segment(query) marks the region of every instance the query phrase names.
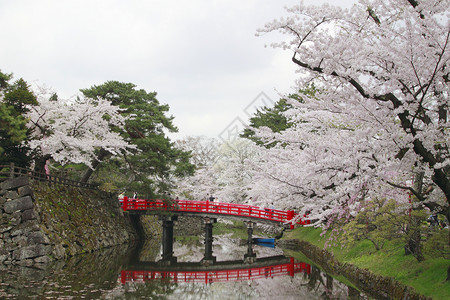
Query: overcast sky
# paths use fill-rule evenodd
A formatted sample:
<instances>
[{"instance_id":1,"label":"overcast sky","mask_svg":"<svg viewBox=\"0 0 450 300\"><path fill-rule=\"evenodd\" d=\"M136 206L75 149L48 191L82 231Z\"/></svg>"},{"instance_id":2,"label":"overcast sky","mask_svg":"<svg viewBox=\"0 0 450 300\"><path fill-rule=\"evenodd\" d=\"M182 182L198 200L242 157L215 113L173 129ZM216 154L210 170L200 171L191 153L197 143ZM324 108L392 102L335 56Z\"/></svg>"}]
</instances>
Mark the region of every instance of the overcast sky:
<instances>
[{"instance_id":1,"label":"overcast sky","mask_svg":"<svg viewBox=\"0 0 450 300\"><path fill-rule=\"evenodd\" d=\"M170 105L170 114L174 116L179 132L173 139L191 135L204 135L214 138L228 138L239 123L246 123L256 107L279 99L278 93L294 93L295 67L290 60L292 53L264 46L277 39L276 33L256 38L256 30L276 18L286 15L284 7L298 4L298 0L193 0L185 1L123 0L0 0L0 70L5 73L14 73L14 80L22 77L28 82L50 87L63 98L68 98L78 93L79 89L101 84L109 80L133 83L149 92L156 91L159 102ZM334 0L335 5L348 6L353 0ZM327 1L315 0L305 0L306 3L322 3Z\"/></svg>"}]
</instances>

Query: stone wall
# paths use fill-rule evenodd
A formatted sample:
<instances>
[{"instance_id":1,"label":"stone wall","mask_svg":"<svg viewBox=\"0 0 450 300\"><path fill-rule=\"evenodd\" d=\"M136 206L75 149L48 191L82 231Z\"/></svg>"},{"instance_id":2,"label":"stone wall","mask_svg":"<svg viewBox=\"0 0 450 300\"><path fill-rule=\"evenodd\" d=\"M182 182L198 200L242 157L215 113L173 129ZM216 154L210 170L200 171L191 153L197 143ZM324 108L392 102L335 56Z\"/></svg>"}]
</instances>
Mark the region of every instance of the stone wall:
<instances>
[{"instance_id":1,"label":"stone wall","mask_svg":"<svg viewBox=\"0 0 450 300\"><path fill-rule=\"evenodd\" d=\"M17 177L0 182L0 264L13 264L29 266L38 266L53 259L58 259L132 241L138 237L131 223L128 215L124 214L115 195L97 190L91 190L60 185L50 185L45 182L34 182L25 177Z\"/></svg>"},{"instance_id":2,"label":"stone wall","mask_svg":"<svg viewBox=\"0 0 450 300\"><path fill-rule=\"evenodd\" d=\"M398 299L421 300L431 299L418 294L412 289L390 278L374 274L365 269L361 269L353 265L346 263L341 263L335 259L332 253L313 245L305 241L293 240L281 240L276 243L281 247L287 249L301 252L319 266L326 272L333 275L342 275L355 285L358 289L378 299Z\"/></svg>"},{"instance_id":3,"label":"stone wall","mask_svg":"<svg viewBox=\"0 0 450 300\"><path fill-rule=\"evenodd\" d=\"M202 221L202 218L198 217L180 216L178 216L178 220L174 222L174 235L177 236L200 236L204 233L205 227Z\"/></svg>"}]
</instances>

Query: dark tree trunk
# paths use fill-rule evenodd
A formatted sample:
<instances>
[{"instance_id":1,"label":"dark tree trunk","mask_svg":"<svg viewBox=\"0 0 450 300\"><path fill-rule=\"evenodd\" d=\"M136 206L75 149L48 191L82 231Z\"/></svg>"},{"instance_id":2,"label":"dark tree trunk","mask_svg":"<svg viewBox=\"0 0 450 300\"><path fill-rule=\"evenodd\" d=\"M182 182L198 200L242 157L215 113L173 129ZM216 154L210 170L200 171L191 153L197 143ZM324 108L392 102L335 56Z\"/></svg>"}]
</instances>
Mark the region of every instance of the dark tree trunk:
<instances>
[{"instance_id":1,"label":"dark tree trunk","mask_svg":"<svg viewBox=\"0 0 450 300\"><path fill-rule=\"evenodd\" d=\"M421 237L421 232L418 230L414 230L414 231L408 240L405 246L405 255L412 255L420 262L425 260L425 259L422 252Z\"/></svg>"},{"instance_id":2,"label":"dark tree trunk","mask_svg":"<svg viewBox=\"0 0 450 300\"><path fill-rule=\"evenodd\" d=\"M88 168L83 176L81 180L81 182L86 183L89 179L100 163L103 159L110 155L110 152L102 148L101 147L100 152L97 157L92 163L92 168Z\"/></svg>"},{"instance_id":3,"label":"dark tree trunk","mask_svg":"<svg viewBox=\"0 0 450 300\"><path fill-rule=\"evenodd\" d=\"M52 157L50 156L52 155L48 154L46 155L45 155L36 159L35 162L34 170L36 173L40 173L45 174L45 169L46 161Z\"/></svg>"},{"instance_id":4,"label":"dark tree trunk","mask_svg":"<svg viewBox=\"0 0 450 300\"><path fill-rule=\"evenodd\" d=\"M450 281L450 265L447 270L447 276L446 281Z\"/></svg>"}]
</instances>

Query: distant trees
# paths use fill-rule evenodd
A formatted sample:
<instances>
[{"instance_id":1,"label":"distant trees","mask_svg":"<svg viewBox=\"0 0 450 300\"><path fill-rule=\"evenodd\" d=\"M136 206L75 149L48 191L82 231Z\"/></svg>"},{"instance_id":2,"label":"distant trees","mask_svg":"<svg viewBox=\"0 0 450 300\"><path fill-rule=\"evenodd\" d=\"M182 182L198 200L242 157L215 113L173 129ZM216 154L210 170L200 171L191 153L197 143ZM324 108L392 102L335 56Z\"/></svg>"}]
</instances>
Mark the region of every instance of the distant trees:
<instances>
[{"instance_id":1,"label":"distant trees","mask_svg":"<svg viewBox=\"0 0 450 300\"><path fill-rule=\"evenodd\" d=\"M188 136L175 142L177 147L186 151L190 153L191 157L191 161L197 168L207 166L215 162L218 154L217 149L221 144L215 139L204 136Z\"/></svg>"},{"instance_id":2,"label":"distant trees","mask_svg":"<svg viewBox=\"0 0 450 300\"><path fill-rule=\"evenodd\" d=\"M252 175L253 163L259 158L259 149L251 142L246 139L239 139L241 138L231 141L227 141L221 144L217 151L218 155L214 165L214 170L217 174L217 182L220 189L215 193L223 202L236 203L242 203L247 204L249 197L249 190L253 180Z\"/></svg>"},{"instance_id":3,"label":"distant trees","mask_svg":"<svg viewBox=\"0 0 450 300\"><path fill-rule=\"evenodd\" d=\"M253 141L259 145L263 145L266 147L274 146L265 144L264 140L255 135L255 129L263 127L268 127L274 133L278 133L287 129L292 126L292 125L288 119L283 113L293 107L289 104L288 104L286 99L279 99L275 104L273 108L269 107L265 107L258 109L254 116L250 118L250 123L248 127L246 127L241 135L241 137L249 139Z\"/></svg>"},{"instance_id":4,"label":"distant trees","mask_svg":"<svg viewBox=\"0 0 450 300\"><path fill-rule=\"evenodd\" d=\"M316 90L314 86L311 86L306 88L304 86L297 94L290 94L286 97L279 100L274 104L274 107L263 107L257 110L254 116L250 118L248 126L243 131L241 137L249 139L253 141L258 145L262 145L267 148L269 148L277 144L277 142L267 142L267 138L257 137L255 129L267 127L274 135L294 126L295 121L285 114L289 110L293 108L292 101L295 103L296 101L303 102L302 95L314 96Z\"/></svg>"},{"instance_id":5,"label":"distant trees","mask_svg":"<svg viewBox=\"0 0 450 300\"><path fill-rule=\"evenodd\" d=\"M182 179L177 182L176 194L180 196L195 200L205 200L208 195L214 195L220 202L239 203L248 203L249 196L248 192L252 183L252 167L253 163L258 156L259 150L253 143L245 139L237 139L233 141L227 141L219 143L218 141L204 137L190 137L177 142L184 149L190 149L196 162L197 169L194 175ZM196 140L195 144L191 143Z\"/></svg>"}]
</instances>

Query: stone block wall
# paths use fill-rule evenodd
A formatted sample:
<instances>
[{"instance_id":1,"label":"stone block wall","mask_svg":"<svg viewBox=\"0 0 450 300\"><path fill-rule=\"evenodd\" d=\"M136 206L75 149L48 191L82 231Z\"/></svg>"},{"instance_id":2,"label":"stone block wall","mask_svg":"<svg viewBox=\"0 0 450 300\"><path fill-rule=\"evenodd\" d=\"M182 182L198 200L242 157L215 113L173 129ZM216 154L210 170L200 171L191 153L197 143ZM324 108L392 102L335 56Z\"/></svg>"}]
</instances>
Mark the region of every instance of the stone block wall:
<instances>
[{"instance_id":1,"label":"stone block wall","mask_svg":"<svg viewBox=\"0 0 450 300\"><path fill-rule=\"evenodd\" d=\"M177 236L199 236L203 234L204 234L204 228L205 226L203 225L202 218L197 217L179 216L177 221L174 222L174 235Z\"/></svg>"},{"instance_id":2,"label":"stone block wall","mask_svg":"<svg viewBox=\"0 0 450 300\"><path fill-rule=\"evenodd\" d=\"M28 183L28 177L19 177L5 181L0 184L0 263L7 264L19 264L29 266L42 263L46 263L50 260L49 256L52 252L51 243L47 236L41 231L34 206L33 196L33 192Z\"/></svg>"},{"instance_id":3,"label":"stone block wall","mask_svg":"<svg viewBox=\"0 0 450 300\"><path fill-rule=\"evenodd\" d=\"M128 215L124 214L115 195L97 190L91 190L60 185L50 185L45 182L32 182L26 176L9 179L0 183L0 264L11 265L38 266L54 259L58 259L124 243L137 239L137 234L131 223Z\"/></svg>"}]
</instances>

